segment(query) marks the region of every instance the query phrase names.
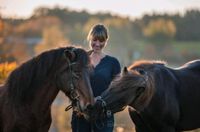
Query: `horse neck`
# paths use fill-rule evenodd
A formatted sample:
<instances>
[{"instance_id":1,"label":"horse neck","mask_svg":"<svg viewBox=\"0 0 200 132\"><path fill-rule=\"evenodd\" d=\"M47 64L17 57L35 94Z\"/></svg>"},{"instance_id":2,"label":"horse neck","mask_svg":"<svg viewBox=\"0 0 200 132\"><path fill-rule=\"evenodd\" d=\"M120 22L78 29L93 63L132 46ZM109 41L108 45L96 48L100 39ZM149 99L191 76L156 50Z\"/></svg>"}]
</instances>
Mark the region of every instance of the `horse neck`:
<instances>
[{"instance_id":1,"label":"horse neck","mask_svg":"<svg viewBox=\"0 0 200 132\"><path fill-rule=\"evenodd\" d=\"M3 92L4 90L5 92L6 86L4 85L0 85L0 98L2 96Z\"/></svg>"},{"instance_id":2,"label":"horse neck","mask_svg":"<svg viewBox=\"0 0 200 132\"><path fill-rule=\"evenodd\" d=\"M0 94L2 90L3 90L4 86L5 85L0 85Z\"/></svg>"},{"instance_id":3,"label":"horse neck","mask_svg":"<svg viewBox=\"0 0 200 132\"><path fill-rule=\"evenodd\" d=\"M46 112L49 108L50 110L50 107L57 95L59 91L55 86L52 86L48 85L40 89L40 92L36 94L36 97L34 101L32 106L35 107L32 109L37 109L35 110L42 112Z\"/></svg>"}]
</instances>

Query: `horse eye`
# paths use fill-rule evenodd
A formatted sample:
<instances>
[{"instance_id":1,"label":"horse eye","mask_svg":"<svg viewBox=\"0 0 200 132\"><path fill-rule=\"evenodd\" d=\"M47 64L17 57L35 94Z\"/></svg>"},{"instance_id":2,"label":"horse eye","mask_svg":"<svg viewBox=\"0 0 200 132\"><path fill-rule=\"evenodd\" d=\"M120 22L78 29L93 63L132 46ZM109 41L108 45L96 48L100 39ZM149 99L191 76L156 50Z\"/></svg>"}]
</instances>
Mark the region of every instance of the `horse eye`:
<instances>
[{"instance_id":1,"label":"horse eye","mask_svg":"<svg viewBox=\"0 0 200 132\"><path fill-rule=\"evenodd\" d=\"M141 75L145 75L146 73L143 69L139 69L137 70Z\"/></svg>"},{"instance_id":2,"label":"horse eye","mask_svg":"<svg viewBox=\"0 0 200 132\"><path fill-rule=\"evenodd\" d=\"M139 87L136 89L136 93L140 95L145 89L144 87Z\"/></svg>"}]
</instances>

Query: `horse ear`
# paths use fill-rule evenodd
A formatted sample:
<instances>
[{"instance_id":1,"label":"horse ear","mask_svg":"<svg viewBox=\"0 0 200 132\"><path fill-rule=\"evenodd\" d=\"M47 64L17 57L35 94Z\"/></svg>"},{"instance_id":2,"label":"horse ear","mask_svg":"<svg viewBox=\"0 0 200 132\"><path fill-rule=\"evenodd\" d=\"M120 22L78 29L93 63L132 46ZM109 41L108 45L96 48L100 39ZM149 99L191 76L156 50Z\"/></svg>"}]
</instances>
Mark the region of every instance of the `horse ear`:
<instances>
[{"instance_id":1,"label":"horse ear","mask_svg":"<svg viewBox=\"0 0 200 132\"><path fill-rule=\"evenodd\" d=\"M76 56L75 52L67 49L67 50L64 51L64 53L65 57L69 59L71 61L73 61L76 57Z\"/></svg>"},{"instance_id":2,"label":"horse ear","mask_svg":"<svg viewBox=\"0 0 200 132\"><path fill-rule=\"evenodd\" d=\"M89 50L88 52L87 50L87 54L90 56L92 54L93 50Z\"/></svg>"},{"instance_id":3,"label":"horse ear","mask_svg":"<svg viewBox=\"0 0 200 132\"><path fill-rule=\"evenodd\" d=\"M127 67L124 67L123 70L123 74L122 72L123 75L128 73L128 71Z\"/></svg>"}]
</instances>

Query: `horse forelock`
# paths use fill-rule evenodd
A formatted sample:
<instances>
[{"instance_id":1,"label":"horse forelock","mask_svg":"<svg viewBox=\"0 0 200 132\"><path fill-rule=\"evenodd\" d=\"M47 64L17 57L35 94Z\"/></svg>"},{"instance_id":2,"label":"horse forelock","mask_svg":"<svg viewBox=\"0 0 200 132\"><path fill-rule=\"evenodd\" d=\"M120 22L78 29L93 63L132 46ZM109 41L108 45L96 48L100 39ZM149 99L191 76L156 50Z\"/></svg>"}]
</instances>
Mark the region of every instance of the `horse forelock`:
<instances>
[{"instance_id":1,"label":"horse forelock","mask_svg":"<svg viewBox=\"0 0 200 132\"><path fill-rule=\"evenodd\" d=\"M139 78L137 77L141 75L137 74L139 73L135 71L131 71L131 74L122 74L122 75L115 78L114 79L111 83L114 88L118 87L120 89L126 87L132 87L136 85L138 85L137 79L132 80L134 79L132 78Z\"/></svg>"},{"instance_id":2,"label":"horse forelock","mask_svg":"<svg viewBox=\"0 0 200 132\"><path fill-rule=\"evenodd\" d=\"M90 61L89 56L85 50L81 48L77 48L75 52L76 52L77 58L78 59L77 62L78 60L81 64L81 66L86 66L90 64Z\"/></svg>"},{"instance_id":3,"label":"horse forelock","mask_svg":"<svg viewBox=\"0 0 200 132\"><path fill-rule=\"evenodd\" d=\"M135 102L134 105L135 106L137 110L143 110L150 102L153 96L155 91L154 80L154 76L152 75L148 75L148 80L146 82L146 86L144 92L142 93L141 94Z\"/></svg>"},{"instance_id":4,"label":"horse forelock","mask_svg":"<svg viewBox=\"0 0 200 132\"><path fill-rule=\"evenodd\" d=\"M52 79L51 77L55 76L55 73L59 68L62 64L60 63L62 63L61 58L62 60L63 53L66 48L58 48L60 49L55 49L44 52L37 56L24 63L13 71L9 76L7 80L5 85L7 86L8 90L8 95L12 102L20 103L21 102L29 102L33 97L36 91L40 88L46 83L51 83L55 81L50 80L48 79ZM69 47L67 48L71 48L73 47Z\"/></svg>"}]
</instances>

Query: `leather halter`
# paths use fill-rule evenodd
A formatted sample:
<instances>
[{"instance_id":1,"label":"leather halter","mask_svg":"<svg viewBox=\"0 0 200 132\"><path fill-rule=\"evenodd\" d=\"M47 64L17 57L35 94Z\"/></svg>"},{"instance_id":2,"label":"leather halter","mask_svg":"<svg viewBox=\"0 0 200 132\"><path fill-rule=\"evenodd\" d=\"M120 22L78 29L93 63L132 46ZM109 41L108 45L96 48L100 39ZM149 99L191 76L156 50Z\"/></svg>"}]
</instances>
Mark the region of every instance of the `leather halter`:
<instances>
[{"instance_id":1,"label":"leather halter","mask_svg":"<svg viewBox=\"0 0 200 132\"><path fill-rule=\"evenodd\" d=\"M69 97L71 99L72 103L68 106L66 107L65 111L67 111L71 109L72 108L76 109L78 112L78 108L80 111L80 105L79 100L80 98L78 97L80 97L78 93L77 94L74 82L74 78L79 78L77 74L72 70L72 66L78 63L74 62L70 62L69 58L66 58L68 65L69 72L70 76L70 84L69 88L70 86Z\"/></svg>"},{"instance_id":2,"label":"leather halter","mask_svg":"<svg viewBox=\"0 0 200 132\"><path fill-rule=\"evenodd\" d=\"M107 105L105 101L103 100L101 96L97 96L96 98L96 102L100 102L101 106L103 109L102 109L104 114L105 114L106 117L110 117L112 115L112 111L107 109Z\"/></svg>"},{"instance_id":3,"label":"leather halter","mask_svg":"<svg viewBox=\"0 0 200 132\"><path fill-rule=\"evenodd\" d=\"M111 110L107 108L107 104L106 101L103 100L101 96L97 96L99 97L96 97L96 102L99 102L103 111L104 114L106 114L104 115L108 117L111 116L112 112L113 114L112 110ZM138 92L132 102L134 103L144 91L143 89L141 92L140 90L139 94ZM146 82L146 79L145 80Z\"/></svg>"}]
</instances>

